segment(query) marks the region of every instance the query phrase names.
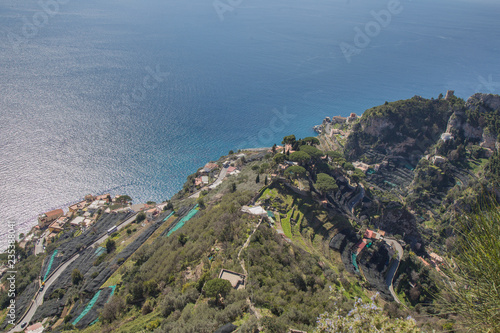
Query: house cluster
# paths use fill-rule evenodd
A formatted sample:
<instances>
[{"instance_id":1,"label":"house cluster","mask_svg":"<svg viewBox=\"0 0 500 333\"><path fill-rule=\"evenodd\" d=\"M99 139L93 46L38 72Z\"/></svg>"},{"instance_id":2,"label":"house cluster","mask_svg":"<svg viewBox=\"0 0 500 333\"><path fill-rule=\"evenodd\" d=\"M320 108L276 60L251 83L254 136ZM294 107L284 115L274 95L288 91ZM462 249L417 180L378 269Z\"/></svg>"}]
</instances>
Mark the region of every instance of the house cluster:
<instances>
[{"instance_id":1,"label":"house cluster","mask_svg":"<svg viewBox=\"0 0 500 333\"><path fill-rule=\"evenodd\" d=\"M215 171L219 169L219 166L215 163L210 162L205 165L202 169L198 171L198 177L195 178L194 182L195 186L203 186L209 184L210 180L210 178L215 176Z\"/></svg>"},{"instance_id":2,"label":"house cluster","mask_svg":"<svg viewBox=\"0 0 500 333\"><path fill-rule=\"evenodd\" d=\"M194 185L198 188L203 187L211 183L218 176L218 172L220 168L218 164L211 162L205 165L204 167L199 170L197 176L194 180ZM233 166L230 166L230 162L226 161L223 165L226 169L227 167L226 175L232 175L240 173L237 167ZM246 154L240 154L235 157L244 157Z\"/></svg>"},{"instance_id":3,"label":"house cluster","mask_svg":"<svg viewBox=\"0 0 500 333\"><path fill-rule=\"evenodd\" d=\"M425 266L430 267L434 267L439 273L440 269L439 266L442 265L444 265L444 259L440 256L437 254L433 252L432 251L429 255L430 258L429 261L425 260L424 258L419 256L418 258Z\"/></svg>"},{"instance_id":4,"label":"house cluster","mask_svg":"<svg viewBox=\"0 0 500 333\"><path fill-rule=\"evenodd\" d=\"M60 233L68 223L74 227L87 227L95 223L99 211L110 212L109 205L117 200L118 196L111 198L110 194L105 194L96 196L89 194L83 198L85 199L68 207L68 212L64 213L63 209L57 209L43 213L38 216L38 224L34 229L41 230L48 230L48 239L52 239Z\"/></svg>"},{"instance_id":5,"label":"house cluster","mask_svg":"<svg viewBox=\"0 0 500 333\"><path fill-rule=\"evenodd\" d=\"M353 251L357 255L366 247L370 247L373 242L373 240L382 240L385 235L385 231L380 230L377 232L367 229L364 234L362 239L354 246Z\"/></svg>"},{"instance_id":6,"label":"house cluster","mask_svg":"<svg viewBox=\"0 0 500 333\"><path fill-rule=\"evenodd\" d=\"M354 121L359 118L355 113L351 113L349 117L335 116L331 117L333 118L327 117L323 120L323 124L325 125L328 124L341 124L350 123Z\"/></svg>"}]
</instances>

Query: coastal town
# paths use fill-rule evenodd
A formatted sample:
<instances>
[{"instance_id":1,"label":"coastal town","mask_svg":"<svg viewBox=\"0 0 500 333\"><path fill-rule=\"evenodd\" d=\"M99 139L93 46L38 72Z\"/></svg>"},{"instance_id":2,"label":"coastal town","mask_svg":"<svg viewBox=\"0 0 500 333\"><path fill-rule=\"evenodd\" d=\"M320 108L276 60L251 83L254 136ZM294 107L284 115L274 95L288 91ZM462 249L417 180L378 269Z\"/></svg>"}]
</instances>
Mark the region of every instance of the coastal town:
<instances>
[{"instance_id":1,"label":"coastal town","mask_svg":"<svg viewBox=\"0 0 500 333\"><path fill-rule=\"evenodd\" d=\"M328 265L342 267L338 273L330 273L342 287L358 283L370 293L378 292L385 302L392 302L408 310L412 304L433 296L421 286L435 279L446 278L444 267L449 263L442 245L434 242L430 232L421 228L439 215L437 206L427 208L431 201L418 202L411 207L402 204L411 186L417 186L421 170L434 170L454 157L435 148L420 155L420 165L399 145L374 149L369 140L361 154L348 157L349 151L339 152L351 145L359 126L360 117L353 113L348 117L327 117L317 129L318 136L297 139L294 135L285 136L280 145L234 152L206 164L188 177L182 189L168 201L136 203L128 195L88 194L76 203L40 214L33 229L16 244L25 256L37 261L35 274L17 302L18 316L7 328L12 332L42 332L46 329L83 329L98 323L105 325L108 317L101 312L124 283L129 285L120 296L128 305L142 304L143 311L149 313L146 297L158 297L158 291L147 295L150 284L169 290L165 283L177 282L178 286L196 286L196 297L215 297L213 305L225 304L224 297L233 290L246 292L258 284L250 269L259 256L248 257L254 247L276 242L275 251L282 253L281 247L289 247L296 253L317 255L317 273L310 272L309 283L298 278L296 285L305 292L308 284L314 285ZM161 273L161 266L151 274L162 274L156 281L145 279L137 292L126 274L143 275L135 267L145 263L145 251L149 251L149 257L157 255L156 246L165 246L160 256L168 256L171 251L205 247L188 261L182 253L166 262L157 256L171 270ZM258 303L247 295L245 299L249 312L260 321L266 303ZM458 190L470 181L459 168L449 168ZM452 144L456 137L453 133L444 132L436 138L437 147ZM209 276L221 286L225 283L223 295L204 289ZM471 163L477 161L472 152L479 149L486 157L488 148L484 139L477 148L469 145ZM380 123L364 121L375 128L363 129L379 135L381 131ZM74 298L64 296L64 290L78 291ZM260 243L264 233L269 233L267 242ZM5 274L9 268L3 265L0 274ZM177 277L169 276L171 271L177 271ZM234 237L231 233L238 234L237 244ZM234 221L241 219L240 228ZM279 267L279 260L271 264ZM302 332L291 327L289 331Z\"/></svg>"}]
</instances>

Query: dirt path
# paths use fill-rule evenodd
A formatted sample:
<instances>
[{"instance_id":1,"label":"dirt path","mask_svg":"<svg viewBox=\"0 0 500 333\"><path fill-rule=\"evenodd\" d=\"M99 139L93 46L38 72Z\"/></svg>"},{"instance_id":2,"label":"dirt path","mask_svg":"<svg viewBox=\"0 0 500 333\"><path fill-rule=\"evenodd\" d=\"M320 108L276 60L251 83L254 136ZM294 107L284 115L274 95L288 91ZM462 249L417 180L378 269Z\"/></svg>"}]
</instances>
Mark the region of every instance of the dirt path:
<instances>
[{"instance_id":1,"label":"dirt path","mask_svg":"<svg viewBox=\"0 0 500 333\"><path fill-rule=\"evenodd\" d=\"M244 259L241 259L241 254L243 250L247 248L250 242L251 238L262 222L264 218L261 218L259 222L247 239L246 241L238 253L238 259L242 268L243 271L247 278L245 281L245 285L246 285L248 278L248 273L245 267L245 264ZM259 310L255 308L252 302L251 301L250 297L247 297L246 301L251 311L259 321L262 317L262 316ZM259 330L262 330L262 328L259 323Z\"/></svg>"}]
</instances>

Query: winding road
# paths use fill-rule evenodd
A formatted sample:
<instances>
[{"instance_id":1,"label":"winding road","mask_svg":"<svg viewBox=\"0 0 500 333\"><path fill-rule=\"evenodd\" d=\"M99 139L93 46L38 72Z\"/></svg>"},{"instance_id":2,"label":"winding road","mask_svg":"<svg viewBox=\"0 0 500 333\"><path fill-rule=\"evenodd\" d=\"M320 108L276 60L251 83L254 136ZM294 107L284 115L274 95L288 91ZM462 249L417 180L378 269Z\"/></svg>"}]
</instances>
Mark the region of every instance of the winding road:
<instances>
[{"instance_id":1,"label":"winding road","mask_svg":"<svg viewBox=\"0 0 500 333\"><path fill-rule=\"evenodd\" d=\"M29 323L33 317L38 307L42 305L45 293L48 289L59 277L66 269L67 267L79 257L78 252L63 264L58 267L55 271L50 274L48 279L46 280L44 288L41 292L37 292L29 307L28 311L23 315L16 326L8 332L21 332L25 329L21 328L22 323L26 322ZM136 217L136 213L119 225L117 227L118 231L122 229L134 221ZM106 233L92 244L88 247L93 247L98 245L102 243L110 236Z\"/></svg>"},{"instance_id":2,"label":"winding road","mask_svg":"<svg viewBox=\"0 0 500 333\"><path fill-rule=\"evenodd\" d=\"M385 280L386 284L388 287L390 292L394 299L397 303L401 304L394 290L393 285L393 280L399 266L401 260L403 256L403 249L401 245L397 241L392 239L384 238L385 242L390 245L397 251L398 255L398 259L393 261L393 262L389 270Z\"/></svg>"}]
</instances>

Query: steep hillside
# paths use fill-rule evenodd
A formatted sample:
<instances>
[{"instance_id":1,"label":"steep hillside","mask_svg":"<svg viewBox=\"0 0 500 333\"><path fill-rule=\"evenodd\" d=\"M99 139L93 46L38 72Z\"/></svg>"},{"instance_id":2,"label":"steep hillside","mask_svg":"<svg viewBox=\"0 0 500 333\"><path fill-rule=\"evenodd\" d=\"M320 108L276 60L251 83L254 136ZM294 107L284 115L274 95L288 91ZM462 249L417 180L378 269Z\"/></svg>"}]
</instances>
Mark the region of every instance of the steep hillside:
<instances>
[{"instance_id":1,"label":"steep hillside","mask_svg":"<svg viewBox=\"0 0 500 333\"><path fill-rule=\"evenodd\" d=\"M453 96L428 100L420 97L389 103L369 109L361 116L327 118L317 127L318 137L298 139L293 135L286 136L281 144L271 148L234 152L206 165L188 178L182 189L170 200L160 204L152 203L134 211L124 203L100 212L96 222L82 231L69 225L48 246L44 260L29 254L35 244L26 244L26 258L19 263L20 272L36 266L34 273L24 279L16 311L19 319L34 308L31 322L44 321L54 331L115 332L208 332L237 330L241 332L286 332L291 329L311 332L328 313L337 313L348 318L360 304L380 295L372 306L384 320L405 327L415 322L397 318L417 317L418 330L446 330L461 319L448 314L436 316L434 306L445 278L441 271L444 259L454 248L456 214L470 210L485 193L495 197L500 173L498 146L500 96L476 94L466 102ZM5 318L9 299L2 290L0 300ZM1 328L10 327L5 319Z\"/></svg>"}]
</instances>

